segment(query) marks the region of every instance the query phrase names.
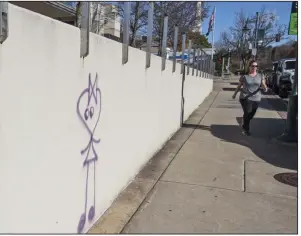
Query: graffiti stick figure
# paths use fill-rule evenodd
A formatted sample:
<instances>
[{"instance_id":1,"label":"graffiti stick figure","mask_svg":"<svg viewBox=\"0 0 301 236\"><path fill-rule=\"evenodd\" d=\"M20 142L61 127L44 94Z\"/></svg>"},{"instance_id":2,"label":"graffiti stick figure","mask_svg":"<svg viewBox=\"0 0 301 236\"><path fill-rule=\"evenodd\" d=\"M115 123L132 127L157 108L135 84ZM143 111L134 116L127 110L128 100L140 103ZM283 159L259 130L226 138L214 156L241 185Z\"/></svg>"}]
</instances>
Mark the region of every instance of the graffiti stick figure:
<instances>
[{"instance_id":1,"label":"graffiti stick figure","mask_svg":"<svg viewBox=\"0 0 301 236\"><path fill-rule=\"evenodd\" d=\"M90 168L94 168L93 184L92 188L94 197L93 200L93 204L90 208L88 214L88 220L90 221L94 218L95 212L95 163L98 159L98 156L94 146L101 141L93 136L98 123L101 111L101 94L100 90L97 85L98 79L98 75L96 74L94 82L92 84L91 74L89 74L88 88L85 89L80 95L78 99L77 106L77 113L84 126L90 137L87 146L81 151L81 155L85 158L83 163L83 167L86 168L87 173L86 178L85 196L84 213L81 215L77 230L80 234L84 227L86 220L87 216L88 200L88 193L91 193L91 189L89 187L89 173Z\"/></svg>"}]
</instances>

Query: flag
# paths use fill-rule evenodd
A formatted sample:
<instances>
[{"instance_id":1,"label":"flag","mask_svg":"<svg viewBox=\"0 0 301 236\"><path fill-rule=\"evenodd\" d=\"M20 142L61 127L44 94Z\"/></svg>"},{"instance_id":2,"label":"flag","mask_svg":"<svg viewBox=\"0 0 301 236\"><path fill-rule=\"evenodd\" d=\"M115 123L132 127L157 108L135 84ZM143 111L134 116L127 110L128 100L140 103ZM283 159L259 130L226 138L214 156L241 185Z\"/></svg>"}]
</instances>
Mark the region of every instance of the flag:
<instances>
[{"instance_id":1,"label":"flag","mask_svg":"<svg viewBox=\"0 0 301 236\"><path fill-rule=\"evenodd\" d=\"M211 17L209 23L208 31L206 35L208 37L213 28L214 21L215 15L214 16L215 12L215 7L214 7Z\"/></svg>"}]
</instances>

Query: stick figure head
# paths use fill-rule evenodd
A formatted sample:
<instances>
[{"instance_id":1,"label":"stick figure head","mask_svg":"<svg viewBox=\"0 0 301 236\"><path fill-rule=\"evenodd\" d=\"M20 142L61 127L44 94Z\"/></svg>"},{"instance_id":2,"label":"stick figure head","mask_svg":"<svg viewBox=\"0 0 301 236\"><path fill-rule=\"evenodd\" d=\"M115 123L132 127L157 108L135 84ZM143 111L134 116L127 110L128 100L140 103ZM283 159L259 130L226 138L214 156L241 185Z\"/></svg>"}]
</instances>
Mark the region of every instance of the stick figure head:
<instances>
[{"instance_id":1,"label":"stick figure head","mask_svg":"<svg viewBox=\"0 0 301 236\"><path fill-rule=\"evenodd\" d=\"M77 107L77 112L80 118L91 135L93 133L97 125L99 118L101 110L101 95L100 90L98 87L98 77L97 73L93 82L92 82L91 78L91 74L89 74L89 78L88 87L81 94L78 100Z\"/></svg>"}]
</instances>

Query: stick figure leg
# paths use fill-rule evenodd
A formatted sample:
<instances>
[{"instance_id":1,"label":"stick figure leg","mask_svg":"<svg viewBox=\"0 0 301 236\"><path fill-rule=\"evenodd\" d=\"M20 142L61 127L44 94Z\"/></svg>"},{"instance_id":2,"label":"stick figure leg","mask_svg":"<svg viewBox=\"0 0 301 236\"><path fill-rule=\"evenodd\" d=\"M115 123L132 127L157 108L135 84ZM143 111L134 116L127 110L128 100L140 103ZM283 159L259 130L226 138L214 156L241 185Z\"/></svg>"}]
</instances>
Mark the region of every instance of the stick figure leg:
<instances>
[{"instance_id":1,"label":"stick figure leg","mask_svg":"<svg viewBox=\"0 0 301 236\"><path fill-rule=\"evenodd\" d=\"M82 233L82 231L85 225L86 219L87 204L88 190L88 185L89 169L89 164L91 163L87 163L87 170L86 183L85 200L85 204L84 213L81 215L80 220L78 226L78 233Z\"/></svg>"},{"instance_id":2,"label":"stick figure leg","mask_svg":"<svg viewBox=\"0 0 301 236\"><path fill-rule=\"evenodd\" d=\"M92 160L90 164L93 165L93 169L92 171L92 167L90 172L94 172L92 173L94 174L90 173L90 185L93 187L91 188L94 190L90 190L91 195L93 191L93 197L92 204L89 209L88 218L89 221L93 220L93 219L95 215L95 186L96 180L95 182L96 174L96 166L95 164L96 160Z\"/></svg>"}]
</instances>

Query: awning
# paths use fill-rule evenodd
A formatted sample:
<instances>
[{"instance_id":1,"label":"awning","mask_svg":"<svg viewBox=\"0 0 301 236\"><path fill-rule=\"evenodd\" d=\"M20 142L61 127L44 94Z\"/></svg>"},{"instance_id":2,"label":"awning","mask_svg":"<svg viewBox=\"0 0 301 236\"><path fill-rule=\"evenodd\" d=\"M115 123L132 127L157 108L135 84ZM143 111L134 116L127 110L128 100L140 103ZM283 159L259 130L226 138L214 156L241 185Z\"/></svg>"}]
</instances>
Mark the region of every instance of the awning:
<instances>
[{"instance_id":1,"label":"awning","mask_svg":"<svg viewBox=\"0 0 301 236\"><path fill-rule=\"evenodd\" d=\"M68 5L63 2L52 2L48 1L42 2L39 1L35 2L27 2L15 1L13 2L8 2L10 3L18 6L35 12L55 19L66 22L75 22L76 16L76 11L74 7Z\"/></svg>"}]
</instances>

